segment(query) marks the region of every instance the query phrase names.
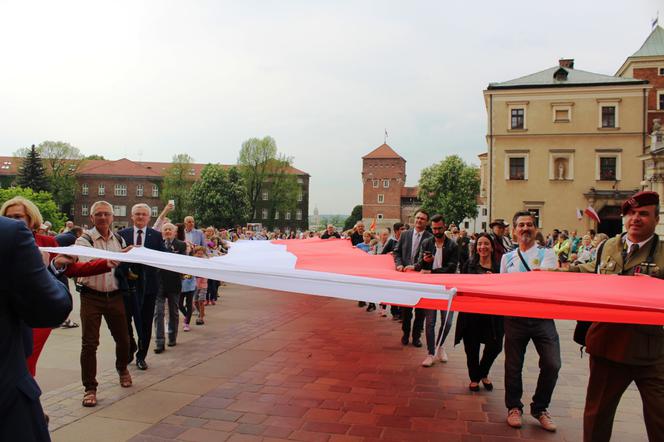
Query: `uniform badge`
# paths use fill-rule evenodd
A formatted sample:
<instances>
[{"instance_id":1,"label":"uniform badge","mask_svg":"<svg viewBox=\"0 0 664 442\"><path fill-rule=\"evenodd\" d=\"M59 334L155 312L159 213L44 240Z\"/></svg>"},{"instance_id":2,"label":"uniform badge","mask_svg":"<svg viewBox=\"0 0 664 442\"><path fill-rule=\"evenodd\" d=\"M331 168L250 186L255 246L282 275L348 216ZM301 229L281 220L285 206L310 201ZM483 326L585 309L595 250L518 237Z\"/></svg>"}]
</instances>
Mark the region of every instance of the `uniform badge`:
<instances>
[{"instance_id":1,"label":"uniform badge","mask_svg":"<svg viewBox=\"0 0 664 442\"><path fill-rule=\"evenodd\" d=\"M530 262L534 265L532 266L538 266L540 263L540 261L537 257Z\"/></svg>"}]
</instances>

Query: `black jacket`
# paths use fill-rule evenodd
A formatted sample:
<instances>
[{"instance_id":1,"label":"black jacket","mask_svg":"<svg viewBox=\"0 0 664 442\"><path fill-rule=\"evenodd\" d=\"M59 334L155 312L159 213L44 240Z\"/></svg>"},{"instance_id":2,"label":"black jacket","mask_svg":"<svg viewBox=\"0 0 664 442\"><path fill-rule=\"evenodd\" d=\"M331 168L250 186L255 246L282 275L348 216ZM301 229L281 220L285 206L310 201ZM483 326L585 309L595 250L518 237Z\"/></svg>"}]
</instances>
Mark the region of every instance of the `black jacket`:
<instances>
[{"instance_id":1,"label":"black jacket","mask_svg":"<svg viewBox=\"0 0 664 442\"><path fill-rule=\"evenodd\" d=\"M435 238L432 236L422 240L417 257L417 262L415 265L415 270L430 270L434 273L456 273L459 260L459 250L457 244L453 241L446 237L444 238L443 249L443 260L442 267L437 269L432 269L433 265L433 262L426 263L423 258L425 250L426 251L430 252L435 258L436 250Z\"/></svg>"},{"instance_id":2,"label":"black jacket","mask_svg":"<svg viewBox=\"0 0 664 442\"><path fill-rule=\"evenodd\" d=\"M386 243L384 247L381 252L381 254L385 254L392 253L396 247L398 241L394 238L390 237Z\"/></svg>"},{"instance_id":3,"label":"black jacket","mask_svg":"<svg viewBox=\"0 0 664 442\"><path fill-rule=\"evenodd\" d=\"M135 286L137 291L143 293L157 293L159 286L159 269L141 264L131 264L130 267L132 272L140 276L133 284L130 280L130 286ZM145 236L143 239L143 246L149 249L160 251L165 251L163 243L163 239L160 232L146 226L145 231ZM125 241L127 245L134 245L134 227L128 227L117 232Z\"/></svg>"},{"instance_id":4,"label":"black jacket","mask_svg":"<svg viewBox=\"0 0 664 442\"><path fill-rule=\"evenodd\" d=\"M405 266L414 264L411 259L412 244L414 229L411 229L402 233L396 246L393 252L395 262L395 266ZM422 233L422 238L418 247L418 250L415 255L416 259L422 246L422 244L427 238L431 238L433 237L432 233L425 229Z\"/></svg>"},{"instance_id":5,"label":"black jacket","mask_svg":"<svg viewBox=\"0 0 664 442\"><path fill-rule=\"evenodd\" d=\"M38 402L41 391L27 369L24 341L27 327L55 327L62 323L68 316L72 309L72 300L67 289L48 272L44 265L33 236L24 223L6 218L0 216L0 274L3 282L0 287L0 379L0 440L40 440L48 435L43 414Z\"/></svg>"},{"instance_id":6,"label":"black jacket","mask_svg":"<svg viewBox=\"0 0 664 442\"><path fill-rule=\"evenodd\" d=\"M183 276L179 273L161 269L160 273L161 281L161 288L164 293L179 293L181 290L181 278ZM186 243L177 239L174 239L171 244L170 249L165 246L166 252L173 253L184 255L186 255Z\"/></svg>"}]
</instances>

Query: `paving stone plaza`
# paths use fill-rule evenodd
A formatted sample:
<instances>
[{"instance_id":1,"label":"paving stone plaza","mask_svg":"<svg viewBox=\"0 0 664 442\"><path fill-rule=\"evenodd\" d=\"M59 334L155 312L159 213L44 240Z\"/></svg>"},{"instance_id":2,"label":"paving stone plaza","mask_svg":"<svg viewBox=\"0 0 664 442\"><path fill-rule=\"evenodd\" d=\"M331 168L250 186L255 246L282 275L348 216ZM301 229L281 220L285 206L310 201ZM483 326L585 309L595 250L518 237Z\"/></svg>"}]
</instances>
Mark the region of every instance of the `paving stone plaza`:
<instances>
[{"instance_id":1,"label":"paving stone plaza","mask_svg":"<svg viewBox=\"0 0 664 442\"><path fill-rule=\"evenodd\" d=\"M475 442L530 440L581 441L588 357L580 358L579 348L572 340L573 321L557 321L561 341L563 365L550 409L559 429L555 434L543 431L535 420L526 416L524 428L516 430L506 426L503 398L503 356L498 357L491 374L496 388L491 392L469 393L463 346L451 347L451 335L446 346L450 362L426 368L420 366L425 350L400 345L401 327L393 321L365 311L347 301L229 285L222 288L221 302L207 310L206 323L178 336L178 345L158 355L148 355L148 371L131 370L135 385L127 390L119 387L114 367L114 346L108 330L102 325L102 340L99 350L99 405L93 409L81 407L83 389L80 383L80 328L53 331L38 365L37 378L44 391L42 402L50 418L53 441L316 441L452 441ZM646 441L641 401L633 385L623 398L616 418L613 441ZM528 403L538 375L536 352L529 346L524 371L524 403ZM78 304L71 317L78 322Z\"/></svg>"}]
</instances>

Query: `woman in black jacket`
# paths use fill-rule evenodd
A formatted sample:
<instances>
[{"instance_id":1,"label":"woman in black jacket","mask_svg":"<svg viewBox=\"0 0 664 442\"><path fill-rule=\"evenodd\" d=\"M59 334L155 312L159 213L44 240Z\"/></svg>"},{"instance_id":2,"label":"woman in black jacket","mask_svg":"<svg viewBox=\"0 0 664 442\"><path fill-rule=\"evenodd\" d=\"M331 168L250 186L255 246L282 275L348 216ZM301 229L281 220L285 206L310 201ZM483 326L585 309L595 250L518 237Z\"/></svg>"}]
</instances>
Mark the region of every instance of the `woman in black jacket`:
<instances>
[{"instance_id":1,"label":"woman in black jacket","mask_svg":"<svg viewBox=\"0 0 664 442\"><path fill-rule=\"evenodd\" d=\"M455 336L455 345L463 340L470 380L469 389L473 391L480 391L479 382L481 381L486 390L491 391L494 387L488 377L491 366L502 350L504 331L503 316L488 315L469 313L460 313L457 320ZM493 251L492 242L488 234L482 233L478 235L473 248L473 257L461 268L461 273L474 274L499 273L499 263L492 259ZM480 346L483 342L484 350L480 361Z\"/></svg>"}]
</instances>

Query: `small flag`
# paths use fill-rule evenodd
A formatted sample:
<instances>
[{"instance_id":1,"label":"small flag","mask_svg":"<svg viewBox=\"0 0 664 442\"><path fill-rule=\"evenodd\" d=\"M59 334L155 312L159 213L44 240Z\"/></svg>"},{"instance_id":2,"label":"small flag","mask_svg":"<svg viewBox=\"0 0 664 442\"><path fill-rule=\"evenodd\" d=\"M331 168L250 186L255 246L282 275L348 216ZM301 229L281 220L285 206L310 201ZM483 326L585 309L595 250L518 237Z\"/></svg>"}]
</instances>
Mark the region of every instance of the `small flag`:
<instances>
[{"instance_id":1,"label":"small flag","mask_svg":"<svg viewBox=\"0 0 664 442\"><path fill-rule=\"evenodd\" d=\"M652 18L651 25L652 29L654 29L658 24L658 17L657 17L653 19Z\"/></svg>"},{"instance_id":2,"label":"small flag","mask_svg":"<svg viewBox=\"0 0 664 442\"><path fill-rule=\"evenodd\" d=\"M371 231L375 231L376 225L376 219L375 216L370 226L369 230Z\"/></svg>"},{"instance_id":3,"label":"small flag","mask_svg":"<svg viewBox=\"0 0 664 442\"><path fill-rule=\"evenodd\" d=\"M584 214L598 223L600 223L601 222L599 216L595 210L590 206L589 206L585 209Z\"/></svg>"},{"instance_id":4,"label":"small flag","mask_svg":"<svg viewBox=\"0 0 664 442\"><path fill-rule=\"evenodd\" d=\"M576 216L578 220L581 220L583 218L583 214L579 208L576 208Z\"/></svg>"}]
</instances>

